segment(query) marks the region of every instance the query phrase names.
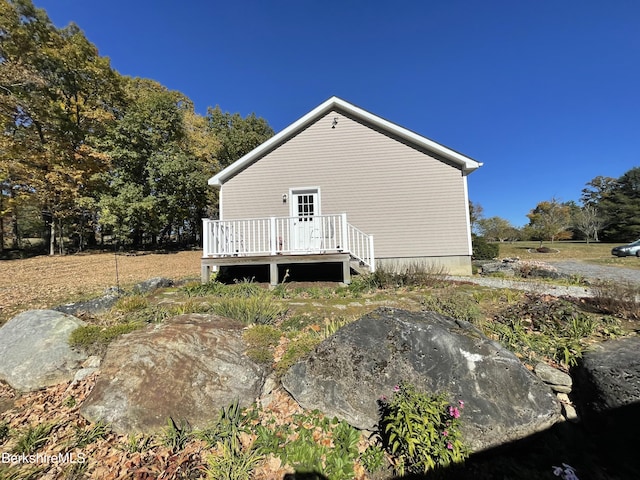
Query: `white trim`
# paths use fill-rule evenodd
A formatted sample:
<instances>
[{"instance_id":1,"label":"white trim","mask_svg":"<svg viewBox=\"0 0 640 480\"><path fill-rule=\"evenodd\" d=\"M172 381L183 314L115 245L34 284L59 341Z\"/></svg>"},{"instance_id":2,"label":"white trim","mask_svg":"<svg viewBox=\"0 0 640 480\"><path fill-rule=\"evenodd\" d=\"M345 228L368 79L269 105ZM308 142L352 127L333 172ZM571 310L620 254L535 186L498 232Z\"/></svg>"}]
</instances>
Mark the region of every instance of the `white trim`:
<instances>
[{"instance_id":1,"label":"white trim","mask_svg":"<svg viewBox=\"0 0 640 480\"><path fill-rule=\"evenodd\" d=\"M471 228L470 221L469 202L468 189L467 176L463 175L464 200L465 204L466 218L466 227L467 231L468 247L469 255L473 255L472 244Z\"/></svg>"},{"instance_id":2,"label":"white trim","mask_svg":"<svg viewBox=\"0 0 640 480\"><path fill-rule=\"evenodd\" d=\"M357 117L379 128L406 140L409 142L433 152L443 158L452 162L460 167L464 174L470 173L481 166L482 164L462 154L418 134L366 111L337 97L333 96L323 103L230 165L209 179L207 184L219 187L228 179L239 172L266 153L297 133L317 119L329 112L336 109L341 110L352 116Z\"/></svg>"}]
</instances>

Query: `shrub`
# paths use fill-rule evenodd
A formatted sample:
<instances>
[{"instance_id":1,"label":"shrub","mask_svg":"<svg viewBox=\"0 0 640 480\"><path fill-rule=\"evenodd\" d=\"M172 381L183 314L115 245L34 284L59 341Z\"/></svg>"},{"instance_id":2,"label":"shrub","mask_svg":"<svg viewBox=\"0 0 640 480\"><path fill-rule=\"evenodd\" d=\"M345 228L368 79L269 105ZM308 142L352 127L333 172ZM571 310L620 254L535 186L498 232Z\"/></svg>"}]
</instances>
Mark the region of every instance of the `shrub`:
<instances>
[{"instance_id":1,"label":"shrub","mask_svg":"<svg viewBox=\"0 0 640 480\"><path fill-rule=\"evenodd\" d=\"M423 474L438 467L446 467L453 463L461 463L468 455L467 449L463 444L460 429L460 413L465 404L460 400L457 405L451 405L447 399L447 395L443 393L432 395L417 391L413 385L402 383L394 388L392 400L380 399L381 418L379 431L383 444L394 460L394 468L399 475L403 475L407 472L413 474Z\"/></svg>"},{"instance_id":2,"label":"shrub","mask_svg":"<svg viewBox=\"0 0 640 480\"><path fill-rule=\"evenodd\" d=\"M591 301L593 305L603 312L622 317L632 319L640 319L640 285L629 282L610 282L601 282L592 287L592 291L594 295Z\"/></svg>"},{"instance_id":3,"label":"shrub","mask_svg":"<svg viewBox=\"0 0 640 480\"><path fill-rule=\"evenodd\" d=\"M478 260L491 260L497 258L499 254L499 245L494 243L490 243L483 237L473 235L472 240L472 255L473 259Z\"/></svg>"},{"instance_id":4,"label":"shrub","mask_svg":"<svg viewBox=\"0 0 640 480\"><path fill-rule=\"evenodd\" d=\"M379 266L372 275L371 284L383 289L388 288L393 288L417 286L424 287L438 287L444 284L449 271L443 265L431 264L427 265L415 262L402 268L398 268Z\"/></svg>"},{"instance_id":5,"label":"shrub","mask_svg":"<svg viewBox=\"0 0 640 480\"><path fill-rule=\"evenodd\" d=\"M617 336L620 332L614 319L593 316L581 311L577 306L565 300L527 294L522 301L512 305L496 315L493 322L484 322L481 326L489 335L493 335L508 348L529 361L538 361L546 357L554 360L568 367L575 366L590 338L597 334L607 337Z\"/></svg>"}]
</instances>

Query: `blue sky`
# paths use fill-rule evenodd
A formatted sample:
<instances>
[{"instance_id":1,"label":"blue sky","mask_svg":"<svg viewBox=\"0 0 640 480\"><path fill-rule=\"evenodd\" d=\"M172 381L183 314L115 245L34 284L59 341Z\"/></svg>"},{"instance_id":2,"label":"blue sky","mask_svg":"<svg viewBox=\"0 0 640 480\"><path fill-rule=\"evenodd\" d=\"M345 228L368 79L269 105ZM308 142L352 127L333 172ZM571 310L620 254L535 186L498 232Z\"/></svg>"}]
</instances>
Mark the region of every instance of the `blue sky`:
<instances>
[{"instance_id":1,"label":"blue sky","mask_svg":"<svg viewBox=\"0 0 640 480\"><path fill-rule=\"evenodd\" d=\"M253 112L279 131L334 95L484 163L483 167L469 177L469 199L483 206L485 216L502 216L518 227L527 223L526 214L539 202L554 197L563 201L578 200L585 184L598 175L618 177L640 163L640 3L636 0L527 0L320 1L114 0L99 2L83 0L34 0L59 28L75 21L120 74L150 78L187 95L202 115L210 105L245 115Z\"/></svg>"}]
</instances>

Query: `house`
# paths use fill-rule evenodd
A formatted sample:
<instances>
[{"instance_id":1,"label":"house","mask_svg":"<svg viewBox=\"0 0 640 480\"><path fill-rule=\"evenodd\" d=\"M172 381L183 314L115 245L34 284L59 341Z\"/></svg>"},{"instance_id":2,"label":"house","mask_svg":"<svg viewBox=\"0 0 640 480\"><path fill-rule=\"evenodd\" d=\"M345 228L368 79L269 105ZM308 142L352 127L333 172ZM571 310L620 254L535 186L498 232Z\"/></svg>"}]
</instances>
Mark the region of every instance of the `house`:
<instances>
[{"instance_id":1,"label":"house","mask_svg":"<svg viewBox=\"0 0 640 480\"><path fill-rule=\"evenodd\" d=\"M220 220L203 219L202 282L208 281L211 269L227 265L269 265L271 284L276 284L282 279L284 266L299 263L341 263L345 283L350 283L350 269L373 272L376 268L401 269L414 264L435 265L453 274L471 275L471 237L468 206L467 175L483 165L464 155L364 110L337 97L332 97L255 149L209 179L209 184L219 189Z\"/></svg>"}]
</instances>

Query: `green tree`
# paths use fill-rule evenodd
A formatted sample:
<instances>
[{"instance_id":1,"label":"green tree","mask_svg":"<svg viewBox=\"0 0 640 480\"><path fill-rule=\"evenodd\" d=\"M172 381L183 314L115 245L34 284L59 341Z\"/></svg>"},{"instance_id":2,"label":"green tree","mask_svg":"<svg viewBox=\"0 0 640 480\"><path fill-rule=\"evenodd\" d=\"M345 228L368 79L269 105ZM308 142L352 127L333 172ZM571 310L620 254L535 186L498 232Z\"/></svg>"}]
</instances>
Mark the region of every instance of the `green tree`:
<instances>
[{"instance_id":1,"label":"green tree","mask_svg":"<svg viewBox=\"0 0 640 480\"><path fill-rule=\"evenodd\" d=\"M265 120L258 117L253 113L244 118L238 113L231 114L227 112L222 112L221 107L209 108L207 115L208 122L211 130L221 143L216 155L219 168L222 169L234 162L255 148L274 135L273 130Z\"/></svg>"},{"instance_id":2,"label":"green tree","mask_svg":"<svg viewBox=\"0 0 640 480\"><path fill-rule=\"evenodd\" d=\"M533 235L534 239L540 240L541 244L545 240L555 241L555 240L571 238L571 232L568 230L571 225L570 207L566 204L561 203L556 198L550 200L541 202L527 215L530 221L528 226Z\"/></svg>"},{"instance_id":3,"label":"green tree","mask_svg":"<svg viewBox=\"0 0 640 480\"><path fill-rule=\"evenodd\" d=\"M640 238L640 167L634 167L627 172L614 182L611 182L611 187L599 200L597 204L607 222L607 226L603 232L603 240L625 242Z\"/></svg>"},{"instance_id":4,"label":"green tree","mask_svg":"<svg viewBox=\"0 0 640 480\"><path fill-rule=\"evenodd\" d=\"M219 144L213 137L204 118L196 115L188 98L176 91L171 91L154 81L142 79L127 79L126 84L128 105L122 116L110 131L103 145L112 159L113 169L105 176L110 189L99 198L101 224L124 240L136 246L164 241L173 236L194 241L200 228L201 219L205 214L207 202L207 179L214 171L214 150Z\"/></svg>"},{"instance_id":5,"label":"green tree","mask_svg":"<svg viewBox=\"0 0 640 480\"><path fill-rule=\"evenodd\" d=\"M511 239L517 238L518 234L518 230L507 220L500 217L496 216L478 220L478 229L481 235L482 236L489 240L496 240L502 242Z\"/></svg>"},{"instance_id":6,"label":"green tree","mask_svg":"<svg viewBox=\"0 0 640 480\"><path fill-rule=\"evenodd\" d=\"M4 168L5 180L39 205L48 220L50 231L50 253L53 255L57 229L61 241L63 225L77 214L78 203L88 204L85 200L95 191L97 175L109 168L108 158L95 148L95 141L104 131L107 123L113 120L118 98L117 74L111 70L108 59L99 56L97 51L75 24L58 30L50 21L43 10L36 9L30 0L2 1L2 44L0 69L3 97L1 104L4 135L11 138L11 149L0 156L0 161L13 164L11 169ZM18 74L8 72L16 66Z\"/></svg>"}]
</instances>

